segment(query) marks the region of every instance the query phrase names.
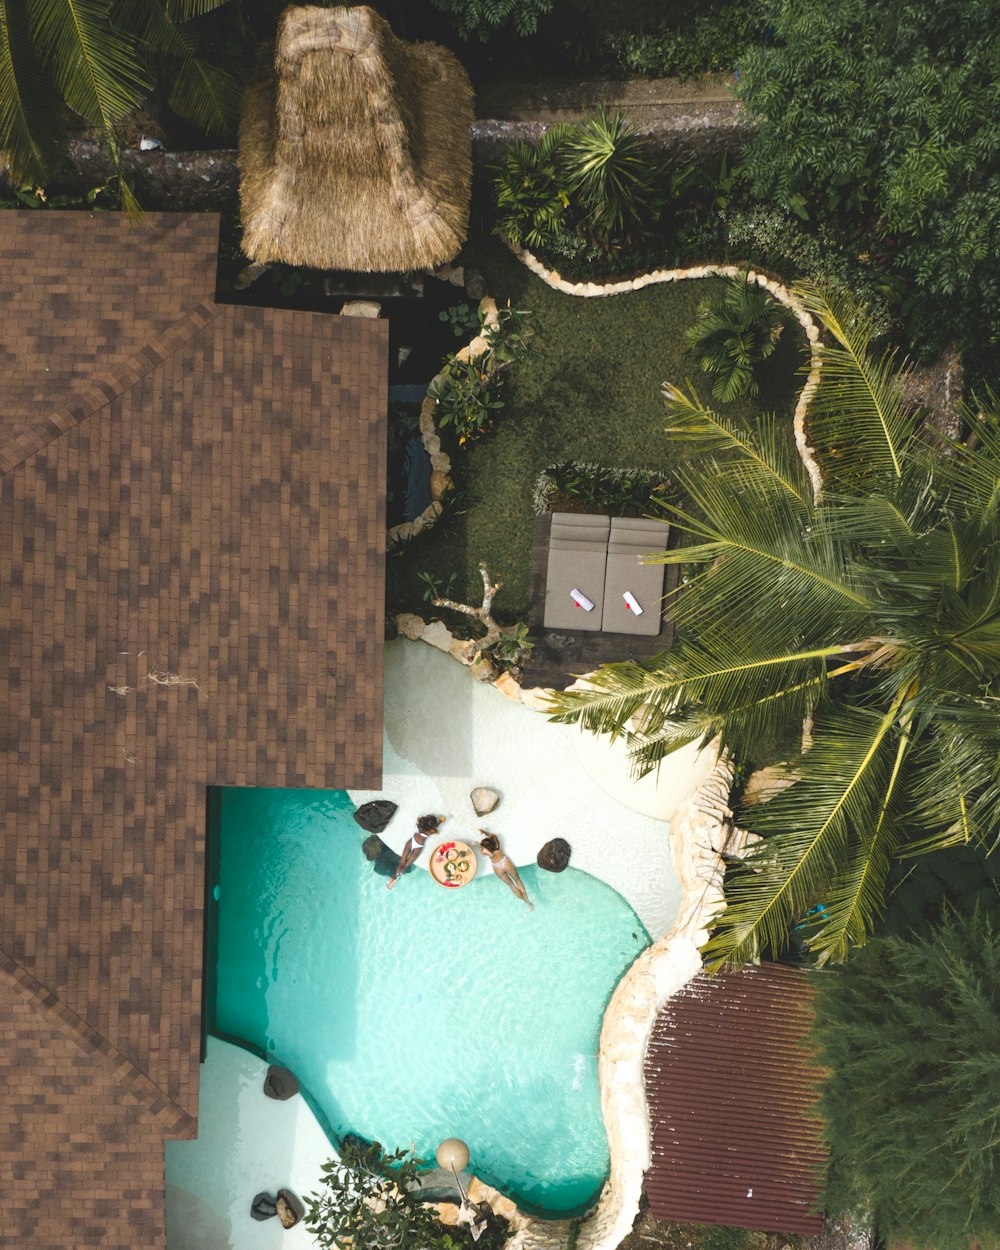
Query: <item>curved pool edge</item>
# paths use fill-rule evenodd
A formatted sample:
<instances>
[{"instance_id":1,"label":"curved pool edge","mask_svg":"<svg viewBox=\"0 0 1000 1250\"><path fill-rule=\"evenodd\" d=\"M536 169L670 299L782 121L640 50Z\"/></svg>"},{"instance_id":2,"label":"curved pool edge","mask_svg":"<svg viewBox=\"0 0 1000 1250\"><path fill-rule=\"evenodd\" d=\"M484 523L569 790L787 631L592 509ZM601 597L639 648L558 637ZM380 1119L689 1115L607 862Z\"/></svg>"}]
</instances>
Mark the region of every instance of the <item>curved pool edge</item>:
<instances>
[{"instance_id":1,"label":"curved pool edge","mask_svg":"<svg viewBox=\"0 0 1000 1250\"><path fill-rule=\"evenodd\" d=\"M599 1047L599 1076L602 1110L610 1154L610 1175L596 1206L582 1221L544 1221L520 1212L507 1250L564 1250L571 1225L576 1224L576 1250L613 1250L630 1233L639 1210L644 1175L650 1164L650 1129L643 1068L649 1036L663 1003L701 970L700 948L707 939L712 920L723 907L724 849L732 846L731 810L728 803L733 774L730 762L722 757L699 789L680 805L670 832L673 854L684 892L679 915L670 930L637 958L618 985L605 1012Z\"/></svg>"}]
</instances>

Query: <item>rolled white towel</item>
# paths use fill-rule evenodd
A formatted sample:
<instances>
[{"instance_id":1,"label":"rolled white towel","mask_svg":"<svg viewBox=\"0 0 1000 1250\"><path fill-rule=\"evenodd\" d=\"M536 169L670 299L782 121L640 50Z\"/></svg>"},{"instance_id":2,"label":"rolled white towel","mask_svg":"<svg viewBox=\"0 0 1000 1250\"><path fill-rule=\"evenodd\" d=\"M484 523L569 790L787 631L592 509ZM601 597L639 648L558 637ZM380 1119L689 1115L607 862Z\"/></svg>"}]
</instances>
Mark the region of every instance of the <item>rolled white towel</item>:
<instances>
[{"instance_id":1,"label":"rolled white towel","mask_svg":"<svg viewBox=\"0 0 1000 1250\"><path fill-rule=\"evenodd\" d=\"M637 615L643 614L644 610L629 590L623 593L623 598L628 608Z\"/></svg>"},{"instance_id":2,"label":"rolled white towel","mask_svg":"<svg viewBox=\"0 0 1000 1250\"><path fill-rule=\"evenodd\" d=\"M573 588L570 592L570 595L576 605L589 612L593 610L595 605L592 601L577 588Z\"/></svg>"}]
</instances>

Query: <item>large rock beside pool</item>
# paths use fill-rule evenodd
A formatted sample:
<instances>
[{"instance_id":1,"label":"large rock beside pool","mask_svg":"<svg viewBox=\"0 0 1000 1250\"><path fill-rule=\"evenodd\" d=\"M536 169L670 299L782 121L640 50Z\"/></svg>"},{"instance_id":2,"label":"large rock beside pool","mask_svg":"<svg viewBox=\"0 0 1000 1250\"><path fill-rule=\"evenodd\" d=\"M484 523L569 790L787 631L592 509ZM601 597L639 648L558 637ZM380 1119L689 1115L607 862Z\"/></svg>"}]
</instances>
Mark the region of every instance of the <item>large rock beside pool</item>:
<instances>
[{"instance_id":1,"label":"large rock beside pool","mask_svg":"<svg viewBox=\"0 0 1000 1250\"><path fill-rule=\"evenodd\" d=\"M251 1205L251 1218L257 1221L263 1221L275 1217L277 1213L277 1207L275 1199L266 1192L260 1192L254 1198Z\"/></svg>"},{"instance_id":2,"label":"large rock beside pool","mask_svg":"<svg viewBox=\"0 0 1000 1250\"><path fill-rule=\"evenodd\" d=\"M296 1195L287 1189L280 1189L276 1201L276 1211L283 1228L287 1229L295 1226L305 1215L304 1205Z\"/></svg>"},{"instance_id":3,"label":"large rock beside pool","mask_svg":"<svg viewBox=\"0 0 1000 1250\"><path fill-rule=\"evenodd\" d=\"M368 860L372 863L376 873L387 878L396 874L400 861L400 856L384 843L377 834L371 834L362 844L362 850Z\"/></svg>"},{"instance_id":4,"label":"large rock beside pool","mask_svg":"<svg viewBox=\"0 0 1000 1250\"><path fill-rule=\"evenodd\" d=\"M571 851L569 843L561 838L555 838L546 843L539 851L537 857L538 866L550 872L558 873L563 871L569 866Z\"/></svg>"},{"instance_id":5,"label":"large rock beside pool","mask_svg":"<svg viewBox=\"0 0 1000 1250\"><path fill-rule=\"evenodd\" d=\"M375 800L364 804L355 810L353 816L356 822L369 833L381 833L387 826L397 809L397 804L388 800Z\"/></svg>"},{"instance_id":6,"label":"large rock beside pool","mask_svg":"<svg viewBox=\"0 0 1000 1250\"><path fill-rule=\"evenodd\" d=\"M476 787L471 792L470 797L476 816L483 816L493 811L498 805L500 801L500 796L498 792L490 788L484 787Z\"/></svg>"},{"instance_id":7,"label":"large rock beside pool","mask_svg":"<svg viewBox=\"0 0 1000 1250\"><path fill-rule=\"evenodd\" d=\"M264 1083L264 1094L271 1099L282 1101L290 1099L299 1092L299 1084L293 1073L286 1068L276 1065L271 1065L267 1071Z\"/></svg>"}]
</instances>

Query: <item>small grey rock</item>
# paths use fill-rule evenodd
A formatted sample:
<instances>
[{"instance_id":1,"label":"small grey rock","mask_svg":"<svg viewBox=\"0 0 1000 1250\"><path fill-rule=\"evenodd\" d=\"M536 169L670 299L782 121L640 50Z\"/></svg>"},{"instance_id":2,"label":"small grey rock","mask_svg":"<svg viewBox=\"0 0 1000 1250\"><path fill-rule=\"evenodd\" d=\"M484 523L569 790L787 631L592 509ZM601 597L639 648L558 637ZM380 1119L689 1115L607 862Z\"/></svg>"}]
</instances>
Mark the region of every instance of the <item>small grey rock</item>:
<instances>
[{"instance_id":1,"label":"small grey rock","mask_svg":"<svg viewBox=\"0 0 1000 1250\"><path fill-rule=\"evenodd\" d=\"M482 273L476 269L466 269L465 274L465 291L471 299L478 301L484 298L487 294L487 287L485 279Z\"/></svg>"},{"instance_id":2,"label":"small grey rock","mask_svg":"<svg viewBox=\"0 0 1000 1250\"><path fill-rule=\"evenodd\" d=\"M498 805L500 801L500 794L495 790L485 787L476 787L470 792L470 797L476 816L483 816L493 811Z\"/></svg>"},{"instance_id":3,"label":"small grey rock","mask_svg":"<svg viewBox=\"0 0 1000 1250\"><path fill-rule=\"evenodd\" d=\"M555 838L546 843L538 852L537 861L538 866L550 872L556 873L564 871L570 862L571 850L569 843L561 838Z\"/></svg>"}]
</instances>

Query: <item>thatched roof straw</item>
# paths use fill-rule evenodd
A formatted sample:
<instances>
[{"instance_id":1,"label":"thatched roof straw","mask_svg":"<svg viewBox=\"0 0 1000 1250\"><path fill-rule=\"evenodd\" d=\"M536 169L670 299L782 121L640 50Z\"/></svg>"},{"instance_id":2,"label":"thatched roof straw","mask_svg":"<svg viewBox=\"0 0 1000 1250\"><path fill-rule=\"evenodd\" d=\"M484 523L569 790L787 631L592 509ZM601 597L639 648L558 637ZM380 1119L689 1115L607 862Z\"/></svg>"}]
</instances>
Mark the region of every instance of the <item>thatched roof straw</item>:
<instances>
[{"instance_id":1,"label":"thatched roof straw","mask_svg":"<svg viewBox=\"0 0 1000 1250\"><path fill-rule=\"evenodd\" d=\"M455 257L467 233L471 187L472 89L464 69L450 51L432 44L396 40L388 24L368 7L326 9L312 6L287 8L279 21L274 76L247 91L239 140L244 250L253 260L363 271L394 271L436 266Z\"/></svg>"}]
</instances>

